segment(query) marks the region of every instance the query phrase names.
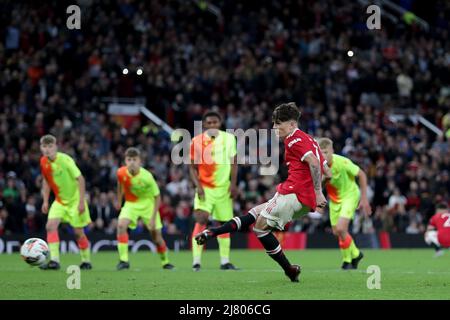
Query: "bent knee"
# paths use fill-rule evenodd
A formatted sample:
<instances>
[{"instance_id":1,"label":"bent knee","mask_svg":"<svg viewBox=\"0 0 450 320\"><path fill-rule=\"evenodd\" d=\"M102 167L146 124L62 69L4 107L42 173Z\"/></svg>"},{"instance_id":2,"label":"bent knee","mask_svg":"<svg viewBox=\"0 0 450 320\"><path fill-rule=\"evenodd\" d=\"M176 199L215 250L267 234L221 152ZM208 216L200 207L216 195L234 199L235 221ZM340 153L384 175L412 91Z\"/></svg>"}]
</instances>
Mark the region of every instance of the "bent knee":
<instances>
[{"instance_id":1,"label":"bent knee","mask_svg":"<svg viewBox=\"0 0 450 320\"><path fill-rule=\"evenodd\" d=\"M266 219L261 216L260 215L257 219L253 229L253 231L257 237L260 237L270 233L271 229L270 226L267 225L267 223Z\"/></svg>"},{"instance_id":2,"label":"bent knee","mask_svg":"<svg viewBox=\"0 0 450 320\"><path fill-rule=\"evenodd\" d=\"M256 219L254 227L255 229L259 229L264 230L268 228L267 222L266 218L265 218L260 215Z\"/></svg>"},{"instance_id":3,"label":"bent knee","mask_svg":"<svg viewBox=\"0 0 450 320\"><path fill-rule=\"evenodd\" d=\"M249 210L249 213L253 215L255 218L256 220L260 215L260 214L265 207L266 207L267 203L266 203L256 206Z\"/></svg>"},{"instance_id":4,"label":"bent knee","mask_svg":"<svg viewBox=\"0 0 450 320\"><path fill-rule=\"evenodd\" d=\"M208 219L209 215L207 212L201 211L194 211L194 217L196 222L200 224L205 225L208 223Z\"/></svg>"},{"instance_id":5,"label":"bent knee","mask_svg":"<svg viewBox=\"0 0 450 320\"><path fill-rule=\"evenodd\" d=\"M52 232L57 230L59 225L59 222L52 221L48 221L46 225L46 231L48 232Z\"/></svg>"},{"instance_id":6,"label":"bent knee","mask_svg":"<svg viewBox=\"0 0 450 320\"><path fill-rule=\"evenodd\" d=\"M344 235L348 232L346 228L338 225L339 226L336 226L334 230L334 234L338 236Z\"/></svg>"},{"instance_id":7,"label":"bent knee","mask_svg":"<svg viewBox=\"0 0 450 320\"><path fill-rule=\"evenodd\" d=\"M128 227L128 223L127 222L119 221L119 222L117 226L118 233L122 233L126 232Z\"/></svg>"},{"instance_id":8,"label":"bent knee","mask_svg":"<svg viewBox=\"0 0 450 320\"><path fill-rule=\"evenodd\" d=\"M260 229L255 227L254 226L253 231L257 238L260 238L265 236L271 232L271 230L264 229Z\"/></svg>"},{"instance_id":9,"label":"bent knee","mask_svg":"<svg viewBox=\"0 0 450 320\"><path fill-rule=\"evenodd\" d=\"M157 243L158 243L162 242L163 238L162 237L161 231L160 230L156 230L154 231L150 231L151 236L153 240Z\"/></svg>"}]
</instances>

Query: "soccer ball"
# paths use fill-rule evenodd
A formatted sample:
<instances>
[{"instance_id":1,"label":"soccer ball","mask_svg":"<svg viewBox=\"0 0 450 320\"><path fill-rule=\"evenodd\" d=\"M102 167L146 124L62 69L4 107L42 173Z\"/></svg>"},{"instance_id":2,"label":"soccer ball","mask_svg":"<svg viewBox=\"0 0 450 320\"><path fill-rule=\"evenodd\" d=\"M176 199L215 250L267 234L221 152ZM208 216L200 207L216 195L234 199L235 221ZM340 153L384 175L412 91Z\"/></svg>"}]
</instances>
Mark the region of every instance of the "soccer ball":
<instances>
[{"instance_id":1,"label":"soccer ball","mask_svg":"<svg viewBox=\"0 0 450 320\"><path fill-rule=\"evenodd\" d=\"M20 251L21 255L25 262L33 266L38 266L43 264L46 260L49 253L49 249L47 244L44 240L37 238L30 238L25 241L22 246Z\"/></svg>"}]
</instances>

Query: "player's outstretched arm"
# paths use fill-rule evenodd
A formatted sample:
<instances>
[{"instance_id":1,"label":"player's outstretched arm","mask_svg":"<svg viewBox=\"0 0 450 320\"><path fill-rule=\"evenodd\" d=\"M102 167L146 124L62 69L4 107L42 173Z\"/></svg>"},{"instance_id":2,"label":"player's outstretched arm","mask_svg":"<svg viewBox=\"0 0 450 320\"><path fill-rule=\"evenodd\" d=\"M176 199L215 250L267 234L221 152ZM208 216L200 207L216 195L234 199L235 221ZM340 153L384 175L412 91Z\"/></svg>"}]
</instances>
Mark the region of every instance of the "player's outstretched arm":
<instances>
[{"instance_id":1,"label":"player's outstretched arm","mask_svg":"<svg viewBox=\"0 0 450 320\"><path fill-rule=\"evenodd\" d=\"M306 156L304 160L308 163L310 169L311 175L313 182L316 199L317 207L321 208L325 206L327 202L325 196L323 195L322 188L322 176L321 169L319 161L316 156L312 153L311 153Z\"/></svg>"},{"instance_id":2,"label":"player's outstretched arm","mask_svg":"<svg viewBox=\"0 0 450 320\"><path fill-rule=\"evenodd\" d=\"M367 193L367 187L368 183L367 180L367 176L364 171L360 169L358 173L358 179L359 185L361 192L361 198L360 202L359 207L363 212L363 213L367 215L371 215L372 211L371 207L368 200Z\"/></svg>"}]
</instances>

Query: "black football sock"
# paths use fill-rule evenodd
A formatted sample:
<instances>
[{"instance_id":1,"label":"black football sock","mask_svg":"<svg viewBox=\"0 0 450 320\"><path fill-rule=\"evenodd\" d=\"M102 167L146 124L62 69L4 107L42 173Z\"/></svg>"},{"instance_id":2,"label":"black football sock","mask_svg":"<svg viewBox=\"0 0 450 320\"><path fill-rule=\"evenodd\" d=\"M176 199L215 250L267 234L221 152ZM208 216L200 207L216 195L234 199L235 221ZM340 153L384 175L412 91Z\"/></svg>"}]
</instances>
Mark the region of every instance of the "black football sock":
<instances>
[{"instance_id":1,"label":"black football sock","mask_svg":"<svg viewBox=\"0 0 450 320\"><path fill-rule=\"evenodd\" d=\"M291 265L287 258L284 254L281 248L281 246L279 242L272 232L268 232L267 234L260 236L258 236L259 241L260 241L266 250L267 254L279 264L283 269L283 270L288 271L290 270Z\"/></svg>"},{"instance_id":2,"label":"black football sock","mask_svg":"<svg viewBox=\"0 0 450 320\"><path fill-rule=\"evenodd\" d=\"M249 214L243 216L235 217L222 225L218 227L209 229L213 234L215 236L222 234L239 231L240 230L244 230L247 228L256 221L256 220L253 214L249 213Z\"/></svg>"},{"instance_id":3,"label":"black football sock","mask_svg":"<svg viewBox=\"0 0 450 320\"><path fill-rule=\"evenodd\" d=\"M441 247L434 243L431 244L431 245L435 250L436 251L440 251L441 249Z\"/></svg>"}]
</instances>

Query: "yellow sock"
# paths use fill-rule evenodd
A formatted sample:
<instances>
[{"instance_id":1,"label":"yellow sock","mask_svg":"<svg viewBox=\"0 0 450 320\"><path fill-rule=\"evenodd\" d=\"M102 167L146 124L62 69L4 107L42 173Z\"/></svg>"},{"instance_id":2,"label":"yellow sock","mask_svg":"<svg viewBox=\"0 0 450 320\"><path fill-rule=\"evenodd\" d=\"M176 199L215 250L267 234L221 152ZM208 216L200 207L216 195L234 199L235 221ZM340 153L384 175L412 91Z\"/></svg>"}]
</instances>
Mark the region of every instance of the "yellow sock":
<instances>
[{"instance_id":1,"label":"yellow sock","mask_svg":"<svg viewBox=\"0 0 450 320\"><path fill-rule=\"evenodd\" d=\"M360 251L357 247L354 241L353 239L349 248L351 257L353 259L359 256L360 252Z\"/></svg>"},{"instance_id":2,"label":"yellow sock","mask_svg":"<svg viewBox=\"0 0 450 320\"><path fill-rule=\"evenodd\" d=\"M229 234L225 234L223 235L222 235L217 238L219 247L220 258L221 260L221 264L225 264L229 262L230 250L231 240L229 236ZM227 236L225 237L220 237L222 236Z\"/></svg>"},{"instance_id":3,"label":"yellow sock","mask_svg":"<svg viewBox=\"0 0 450 320\"><path fill-rule=\"evenodd\" d=\"M161 261L161 265L164 266L164 265L169 263L168 255L168 251L166 246L165 243L163 245L157 246L157 251L160 256Z\"/></svg>"},{"instance_id":4,"label":"yellow sock","mask_svg":"<svg viewBox=\"0 0 450 320\"><path fill-rule=\"evenodd\" d=\"M192 240L191 238L192 244L193 262L194 266L196 264L200 264L201 262L201 256L203 248L203 245L197 245L197 244L195 240L195 235L201 232L206 229L206 226L198 223L196 223L192 234Z\"/></svg>"},{"instance_id":5,"label":"yellow sock","mask_svg":"<svg viewBox=\"0 0 450 320\"><path fill-rule=\"evenodd\" d=\"M348 233L344 239L339 238L339 245L342 257L343 258L343 262L346 262L350 263L352 259L351 252L351 244L353 241L352 237L350 235Z\"/></svg>"},{"instance_id":6,"label":"yellow sock","mask_svg":"<svg viewBox=\"0 0 450 320\"><path fill-rule=\"evenodd\" d=\"M50 259L53 261L59 262L60 258L59 253L59 242L51 242L53 243L49 243L50 255Z\"/></svg>"},{"instance_id":7,"label":"yellow sock","mask_svg":"<svg viewBox=\"0 0 450 320\"><path fill-rule=\"evenodd\" d=\"M341 253L343 262L347 262L350 263L352 259L351 257L351 253L349 248L345 249L340 248L342 249L340 249Z\"/></svg>"},{"instance_id":8,"label":"yellow sock","mask_svg":"<svg viewBox=\"0 0 450 320\"><path fill-rule=\"evenodd\" d=\"M202 251L203 249L203 245L198 245L195 240L196 239L192 238L192 244L193 262L194 260L193 264L200 264L201 260Z\"/></svg>"},{"instance_id":9,"label":"yellow sock","mask_svg":"<svg viewBox=\"0 0 450 320\"><path fill-rule=\"evenodd\" d=\"M80 254L82 263L83 262L90 262L90 249L88 248L86 249L80 249Z\"/></svg>"},{"instance_id":10,"label":"yellow sock","mask_svg":"<svg viewBox=\"0 0 450 320\"><path fill-rule=\"evenodd\" d=\"M119 257L120 261L128 262L129 261L128 252L128 243L118 243L118 247Z\"/></svg>"},{"instance_id":11,"label":"yellow sock","mask_svg":"<svg viewBox=\"0 0 450 320\"><path fill-rule=\"evenodd\" d=\"M89 242L85 234L82 237L77 240L78 245L82 262L90 262L90 253Z\"/></svg>"},{"instance_id":12,"label":"yellow sock","mask_svg":"<svg viewBox=\"0 0 450 320\"><path fill-rule=\"evenodd\" d=\"M128 233L123 233L125 234L121 234L117 235L117 246L119 254L119 257L120 261L127 262L129 261L128 252L128 244L129 238Z\"/></svg>"}]
</instances>

